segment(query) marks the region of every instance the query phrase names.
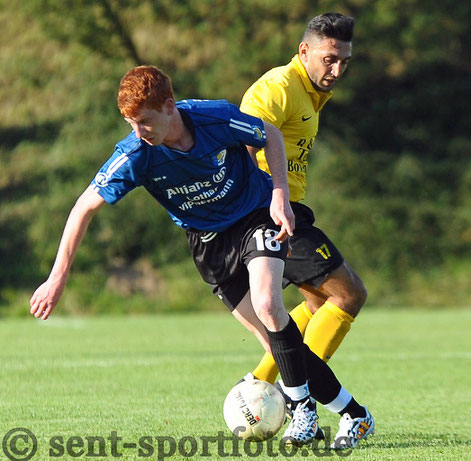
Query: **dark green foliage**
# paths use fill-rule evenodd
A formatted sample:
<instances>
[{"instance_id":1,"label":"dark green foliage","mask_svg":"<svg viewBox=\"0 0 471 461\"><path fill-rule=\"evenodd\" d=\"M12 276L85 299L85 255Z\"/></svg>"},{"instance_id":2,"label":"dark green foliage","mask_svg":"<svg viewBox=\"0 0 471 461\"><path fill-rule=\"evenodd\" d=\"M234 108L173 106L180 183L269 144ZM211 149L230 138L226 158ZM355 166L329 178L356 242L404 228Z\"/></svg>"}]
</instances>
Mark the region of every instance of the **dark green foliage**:
<instances>
[{"instance_id":1,"label":"dark green foliage","mask_svg":"<svg viewBox=\"0 0 471 461\"><path fill-rule=\"evenodd\" d=\"M307 21L316 13L338 11L356 16L353 62L322 113L319 137L311 156L307 201L315 210L318 225L326 231L365 280L374 304L468 304L471 245L471 110L471 59L469 46L471 7L467 2L441 1L426 5L417 0L405 2L366 0L352 2L251 0L230 1L138 0L12 0L0 10L0 23L3 29L0 96L2 119L0 123L0 306L11 302L19 292L29 293L49 272L69 209L113 150L115 143L130 131L116 108L116 93L122 74L141 62L156 64L172 76L177 97L225 98L237 104L246 88L267 69L288 62L295 53ZM106 283L117 268L133 270L144 260L161 269L155 289L149 289L148 306L160 292L165 303L184 307L186 295L191 310L192 284L201 282L191 265L184 235L143 190L133 192L123 203L104 209L93 222L76 259L69 293L79 311L106 311L106 303L129 295L114 292ZM104 287L99 301L92 296L97 286ZM218 304L205 290L208 305ZM191 275L187 285L181 284L188 271ZM177 299L168 293L179 291ZM86 307L95 301L99 307Z\"/></svg>"}]
</instances>

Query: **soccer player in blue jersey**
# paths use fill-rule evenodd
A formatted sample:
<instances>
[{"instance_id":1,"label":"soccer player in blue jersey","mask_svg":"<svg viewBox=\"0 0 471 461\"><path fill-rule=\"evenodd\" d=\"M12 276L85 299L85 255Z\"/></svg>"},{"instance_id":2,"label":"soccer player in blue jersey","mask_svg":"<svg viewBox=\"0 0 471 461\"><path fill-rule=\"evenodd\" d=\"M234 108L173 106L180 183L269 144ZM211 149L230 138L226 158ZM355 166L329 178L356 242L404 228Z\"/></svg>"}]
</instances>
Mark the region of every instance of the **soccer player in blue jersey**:
<instances>
[{"instance_id":1,"label":"soccer player in blue jersey","mask_svg":"<svg viewBox=\"0 0 471 461\"><path fill-rule=\"evenodd\" d=\"M117 144L113 154L96 175L91 184L78 199L69 216L61 240L55 262L48 278L31 297L31 313L38 318L47 319L62 295L74 257L93 217L106 203L114 204L136 187L143 186L169 213L175 223L185 229L195 263L202 277L238 320L255 333L267 351L273 354L294 409L293 417L284 435L286 441L297 445L312 442L317 429L315 399L337 411L347 411L360 406L341 385L327 365L304 345L300 332L284 308L281 294L284 263L288 248L287 237L293 234L294 218L289 202L285 152L281 133L272 125L252 116L241 113L237 107L225 101L186 100L175 102L170 79L155 66L140 66L129 71L122 79L118 95L118 105L123 116L133 129L129 136ZM272 178L254 165L246 146L264 147Z\"/></svg>"}]
</instances>

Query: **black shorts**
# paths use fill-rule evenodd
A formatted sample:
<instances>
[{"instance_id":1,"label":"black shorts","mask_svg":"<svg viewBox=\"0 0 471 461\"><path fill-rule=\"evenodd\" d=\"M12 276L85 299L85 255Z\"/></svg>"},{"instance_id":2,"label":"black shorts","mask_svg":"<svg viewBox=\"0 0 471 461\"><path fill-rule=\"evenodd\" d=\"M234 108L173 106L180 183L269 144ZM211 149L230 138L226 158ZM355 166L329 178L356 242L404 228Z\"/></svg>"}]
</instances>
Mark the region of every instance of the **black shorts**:
<instances>
[{"instance_id":1,"label":"black shorts","mask_svg":"<svg viewBox=\"0 0 471 461\"><path fill-rule=\"evenodd\" d=\"M340 252L324 233L323 231L313 225L315 220L314 215L311 209L303 204L295 202L290 202L295 215L295 228L293 237L290 238L291 251L289 256L286 260L283 281L283 288L286 288L290 283L298 286L302 284L308 284L316 288L320 286L330 274L342 264L344 260Z\"/></svg>"},{"instance_id":2,"label":"black shorts","mask_svg":"<svg viewBox=\"0 0 471 461\"><path fill-rule=\"evenodd\" d=\"M269 208L262 208L254 211L223 232L218 233L197 231L187 231L187 236L194 262L204 281L210 285L214 294L218 296L231 311L237 306L249 290L249 274L247 268L249 261L259 256L273 257L285 260L288 249L287 241L281 243L272 239L279 232L279 226L275 225L270 216Z\"/></svg>"}]
</instances>

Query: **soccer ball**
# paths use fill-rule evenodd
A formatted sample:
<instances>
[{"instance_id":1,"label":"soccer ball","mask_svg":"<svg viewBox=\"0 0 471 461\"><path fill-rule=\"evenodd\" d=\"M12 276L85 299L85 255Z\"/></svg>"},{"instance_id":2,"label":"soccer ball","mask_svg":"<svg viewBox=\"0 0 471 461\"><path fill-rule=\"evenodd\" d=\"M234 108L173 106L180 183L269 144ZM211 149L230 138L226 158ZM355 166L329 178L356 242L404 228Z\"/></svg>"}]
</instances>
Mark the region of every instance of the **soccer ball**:
<instances>
[{"instance_id":1,"label":"soccer ball","mask_svg":"<svg viewBox=\"0 0 471 461\"><path fill-rule=\"evenodd\" d=\"M262 441L270 438L277 433L283 424L285 419L285 402L283 397L279 390L267 382L259 380L241 381L231 389L226 398L224 404L224 418L230 430L237 436L246 440Z\"/></svg>"}]
</instances>

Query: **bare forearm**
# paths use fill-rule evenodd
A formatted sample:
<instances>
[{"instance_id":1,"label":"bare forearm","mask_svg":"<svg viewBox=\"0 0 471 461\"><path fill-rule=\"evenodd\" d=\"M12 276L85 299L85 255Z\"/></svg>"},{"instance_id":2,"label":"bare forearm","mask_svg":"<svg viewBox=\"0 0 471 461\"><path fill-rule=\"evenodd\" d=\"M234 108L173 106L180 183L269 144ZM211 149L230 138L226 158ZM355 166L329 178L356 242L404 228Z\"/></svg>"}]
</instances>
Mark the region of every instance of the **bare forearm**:
<instances>
[{"instance_id":1,"label":"bare forearm","mask_svg":"<svg viewBox=\"0 0 471 461\"><path fill-rule=\"evenodd\" d=\"M267 136L267 143L265 147L265 154L272 178L274 189L278 188L282 189L284 193L289 194L287 171L287 163L283 137L281 133L277 128L270 124L265 122L265 129Z\"/></svg>"},{"instance_id":2,"label":"bare forearm","mask_svg":"<svg viewBox=\"0 0 471 461\"><path fill-rule=\"evenodd\" d=\"M85 212L76 206L71 211L66 223L59 246L56 258L52 269L49 278L53 280L62 279L66 279L76 254L91 221L95 213L94 213L89 210Z\"/></svg>"},{"instance_id":3,"label":"bare forearm","mask_svg":"<svg viewBox=\"0 0 471 461\"><path fill-rule=\"evenodd\" d=\"M88 188L79 199L71 211L66 223L57 254L56 259L48 279L34 292L30 302L31 307L30 312L36 317L41 317L46 320L61 298L68 276L73 261L82 240L93 217L103 205L105 202L93 189Z\"/></svg>"},{"instance_id":4,"label":"bare forearm","mask_svg":"<svg viewBox=\"0 0 471 461\"><path fill-rule=\"evenodd\" d=\"M280 231L275 238L282 241L293 234L294 226L294 215L289 202L289 192L287 170L287 163L283 137L280 131L270 123L264 122L267 141L265 148L265 155L272 177L273 188L272 201L270 207L270 213L274 222L281 227Z\"/></svg>"}]
</instances>

